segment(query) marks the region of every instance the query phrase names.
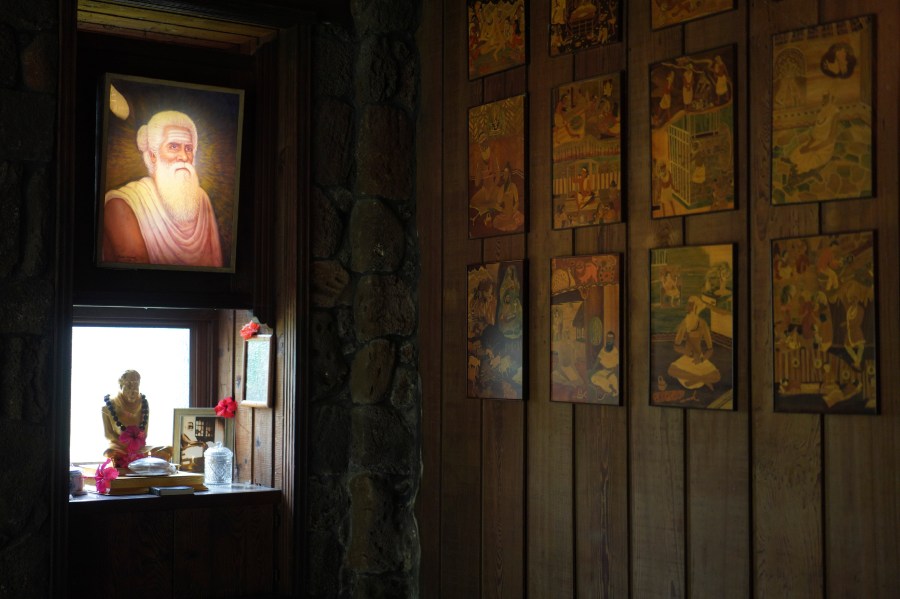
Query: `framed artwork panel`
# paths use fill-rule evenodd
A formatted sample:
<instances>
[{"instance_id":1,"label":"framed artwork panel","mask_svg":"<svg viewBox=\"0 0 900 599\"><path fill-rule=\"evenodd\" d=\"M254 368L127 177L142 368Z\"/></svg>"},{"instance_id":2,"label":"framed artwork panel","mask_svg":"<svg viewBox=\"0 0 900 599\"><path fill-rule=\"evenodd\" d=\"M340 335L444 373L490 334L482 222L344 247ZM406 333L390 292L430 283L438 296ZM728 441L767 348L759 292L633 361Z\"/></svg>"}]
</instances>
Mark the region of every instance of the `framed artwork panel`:
<instances>
[{"instance_id":1,"label":"framed artwork panel","mask_svg":"<svg viewBox=\"0 0 900 599\"><path fill-rule=\"evenodd\" d=\"M553 56L622 41L622 31L621 4L620 0L550 0L550 55Z\"/></svg>"},{"instance_id":2,"label":"framed artwork panel","mask_svg":"<svg viewBox=\"0 0 900 599\"><path fill-rule=\"evenodd\" d=\"M481 238L500 235L522 233L526 228L526 195L527 191L526 154L526 98L524 94L471 108L468 113L468 146L469 172L468 195L468 226L470 238Z\"/></svg>"},{"instance_id":3,"label":"framed artwork panel","mask_svg":"<svg viewBox=\"0 0 900 599\"><path fill-rule=\"evenodd\" d=\"M779 34L773 37L771 201L774 205L873 197L875 161L872 124L876 121L873 108L874 80L874 16L864 16Z\"/></svg>"},{"instance_id":4,"label":"framed artwork panel","mask_svg":"<svg viewBox=\"0 0 900 599\"><path fill-rule=\"evenodd\" d=\"M113 74L105 74L101 110L101 150L97 205L97 262L102 267L234 272L235 264L244 90Z\"/></svg>"},{"instance_id":5,"label":"framed artwork panel","mask_svg":"<svg viewBox=\"0 0 900 599\"><path fill-rule=\"evenodd\" d=\"M271 407L272 375L274 360L274 334L260 335L252 337L245 342L244 363L244 394L241 404L250 407Z\"/></svg>"},{"instance_id":6,"label":"framed artwork panel","mask_svg":"<svg viewBox=\"0 0 900 599\"><path fill-rule=\"evenodd\" d=\"M553 229L561 229L621 222L623 218L622 183L622 152L623 96L621 73L612 74L562 85L553 89L551 98L554 109L552 120L552 181Z\"/></svg>"},{"instance_id":7,"label":"framed artwork panel","mask_svg":"<svg viewBox=\"0 0 900 599\"><path fill-rule=\"evenodd\" d=\"M875 235L873 231L781 239L772 241L772 253L774 406L776 411L828 413L877 414L878 408L877 368L877 325Z\"/></svg>"},{"instance_id":8,"label":"framed artwork panel","mask_svg":"<svg viewBox=\"0 0 900 599\"><path fill-rule=\"evenodd\" d=\"M656 63L650 67L651 180L652 218L661 218L697 214L734 209L736 192L735 177L736 146L735 141L735 87L733 75L736 71L735 46L730 45Z\"/></svg>"},{"instance_id":9,"label":"framed artwork panel","mask_svg":"<svg viewBox=\"0 0 900 599\"><path fill-rule=\"evenodd\" d=\"M181 471L196 473L204 473L204 452L218 442L234 452L234 419L217 416L214 408L180 408L174 410L173 438L173 462L179 465Z\"/></svg>"},{"instance_id":10,"label":"framed artwork panel","mask_svg":"<svg viewBox=\"0 0 900 599\"><path fill-rule=\"evenodd\" d=\"M527 293L524 285L525 273L523 260L471 265L467 267L467 396L473 398L524 399L525 377L525 362L524 358L526 325L524 303Z\"/></svg>"},{"instance_id":11,"label":"framed artwork panel","mask_svg":"<svg viewBox=\"0 0 900 599\"><path fill-rule=\"evenodd\" d=\"M734 280L734 244L720 244L650 249L650 404L657 406L734 410Z\"/></svg>"},{"instance_id":12,"label":"framed artwork panel","mask_svg":"<svg viewBox=\"0 0 900 599\"><path fill-rule=\"evenodd\" d=\"M735 0L641 0L651 2L651 27L655 30L664 28L731 10L735 7Z\"/></svg>"},{"instance_id":13,"label":"framed artwork panel","mask_svg":"<svg viewBox=\"0 0 900 599\"><path fill-rule=\"evenodd\" d=\"M526 13L525 0L467 0L468 54L468 64L469 80L474 79L526 64Z\"/></svg>"},{"instance_id":14,"label":"framed artwork panel","mask_svg":"<svg viewBox=\"0 0 900 599\"><path fill-rule=\"evenodd\" d=\"M551 401L621 405L623 378L622 373L622 346L621 281L621 258L619 254L600 254L600 255L553 258L551 262L551 329L550 336L551 366Z\"/></svg>"}]
</instances>

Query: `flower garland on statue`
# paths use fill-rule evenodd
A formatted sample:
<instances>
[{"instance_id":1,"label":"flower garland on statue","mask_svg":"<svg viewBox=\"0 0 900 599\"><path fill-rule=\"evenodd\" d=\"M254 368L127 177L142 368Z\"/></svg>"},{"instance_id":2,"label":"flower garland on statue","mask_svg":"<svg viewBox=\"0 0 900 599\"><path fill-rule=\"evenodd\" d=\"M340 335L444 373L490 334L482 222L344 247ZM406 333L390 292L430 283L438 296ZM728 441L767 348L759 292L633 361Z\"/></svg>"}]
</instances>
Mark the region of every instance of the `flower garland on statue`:
<instances>
[{"instance_id":1,"label":"flower garland on statue","mask_svg":"<svg viewBox=\"0 0 900 599\"><path fill-rule=\"evenodd\" d=\"M141 450L145 446L146 438L146 428L149 417L149 407L146 397L141 393L141 415L140 424L126 426L119 420L118 415L109 395L104 396L104 401L116 425L120 431L119 440L126 448L126 453L115 457L114 466L118 468L127 468L131 462L144 456Z\"/></svg>"}]
</instances>

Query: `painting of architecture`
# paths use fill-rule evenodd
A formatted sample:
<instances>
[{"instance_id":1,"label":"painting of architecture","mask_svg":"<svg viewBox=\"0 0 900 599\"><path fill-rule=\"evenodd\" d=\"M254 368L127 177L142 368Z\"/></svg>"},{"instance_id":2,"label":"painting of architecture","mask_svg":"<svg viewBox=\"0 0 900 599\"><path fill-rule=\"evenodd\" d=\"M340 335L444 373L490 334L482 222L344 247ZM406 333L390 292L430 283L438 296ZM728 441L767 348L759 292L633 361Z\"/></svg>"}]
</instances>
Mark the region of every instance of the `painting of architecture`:
<instances>
[{"instance_id":1,"label":"painting of architecture","mask_svg":"<svg viewBox=\"0 0 900 599\"><path fill-rule=\"evenodd\" d=\"M650 255L650 334L650 396L652 405L663 406L730 410L734 408L733 392L734 336L734 246L730 244L652 249Z\"/></svg>"},{"instance_id":2,"label":"painting of architecture","mask_svg":"<svg viewBox=\"0 0 900 599\"><path fill-rule=\"evenodd\" d=\"M621 29L620 0L550 0L550 55L555 56L566 53L622 41Z\"/></svg>"},{"instance_id":3,"label":"painting of architecture","mask_svg":"<svg viewBox=\"0 0 900 599\"><path fill-rule=\"evenodd\" d=\"M727 46L651 65L650 73L651 103L650 107L652 178L652 218L660 218L728 210L735 208L735 145L734 141L735 103L734 75L736 71L734 46Z\"/></svg>"},{"instance_id":4,"label":"painting of architecture","mask_svg":"<svg viewBox=\"0 0 900 599\"><path fill-rule=\"evenodd\" d=\"M526 151L525 126L525 95L519 95L511 98L471 108L468 114L469 180L468 189L468 225L470 238L480 238L499 235L525 232Z\"/></svg>"},{"instance_id":5,"label":"painting of architecture","mask_svg":"<svg viewBox=\"0 0 900 599\"><path fill-rule=\"evenodd\" d=\"M622 396L622 332L620 274L620 256L616 254L554 258L551 262L551 401L620 405Z\"/></svg>"},{"instance_id":6,"label":"painting of architecture","mask_svg":"<svg viewBox=\"0 0 900 599\"><path fill-rule=\"evenodd\" d=\"M727 11L734 8L734 0L649 0L651 4L651 24L653 29L660 29L681 23Z\"/></svg>"},{"instance_id":7,"label":"painting of architecture","mask_svg":"<svg viewBox=\"0 0 900 599\"><path fill-rule=\"evenodd\" d=\"M772 203L778 205L804 202L869 197L873 195L873 54L873 17L861 17L776 35L773 41L772 154Z\"/></svg>"},{"instance_id":8,"label":"painting of architecture","mask_svg":"<svg viewBox=\"0 0 900 599\"><path fill-rule=\"evenodd\" d=\"M525 64L526 60L526 21L525 0L467 0L468 26L468 63L469 79L474 79Z\"/></svg>"},{"instance_id":9,"label":"painting of architecture","mask_svg":"<svg viewBox=\"0 0 900 599\"><path fill-rule=\"evenodd\" d=\"M467 396L474 398L523 399L525 325L523 304L526 293L524 286L524 261L509 261L470 265L467 270Z\"/></svg>"},{"instance_id":10,"label":"painting of architecture","mask_svg":"<svg viewBox=\"0 0 900 599\"><path fill-rule=\"evenodd\" d=\"M557 229L622 222L622 209L621 106L621 78L619 72L591 79L566 84L552 89L552 102L554 109L552 125L552 177L553 227Z\"/></svg>"},{"instance_id":11,"label":"painting of architecture","mask_svg":"<svg viewBox=\"0 0 900 599\"><path fill-rule=\"evenodd\" d=\"M772 242L773 315L775 411L872 414L877 413L876 306L874 233L870 231L777 240Z\"/></svg>"}]
</instances>

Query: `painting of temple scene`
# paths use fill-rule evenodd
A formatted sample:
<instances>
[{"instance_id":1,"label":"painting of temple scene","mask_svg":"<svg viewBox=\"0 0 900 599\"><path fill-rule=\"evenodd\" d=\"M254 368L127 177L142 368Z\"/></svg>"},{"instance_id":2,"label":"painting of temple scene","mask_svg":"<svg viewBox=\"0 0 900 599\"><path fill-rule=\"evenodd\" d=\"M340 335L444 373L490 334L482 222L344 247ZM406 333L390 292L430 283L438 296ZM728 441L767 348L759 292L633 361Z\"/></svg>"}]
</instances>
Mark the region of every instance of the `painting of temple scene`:
<instances>
[{"instance_id":1,"label":"painting of temple scene","mask_svg":"<svg viewBox=\"0 0 900 599\"><path fill-rule=\"evenodd\" d=\"M775 35L773 42L772 155L772 204L779 205L806 202L871 197L873 193L873 36L873 17L861 17Z\"/></svg>"},{"instance_id":2,"label":"painting of temple scene","mask_svg":"<svg viewBox=\"0 0 900 599\"><path fill-rule=\"evenodd\" d=\"M651 249L650 288L651 301L650 312L650 405L727 410L734 409L733 391L734 337L734 246L730 244Z\"/></svg>"},{"instance_id":3,"label":"painting of temple scene","mask_svg":"<svg viewBox=\"0 0 900 599\"><path fill-rule=\"evenodd\" d=\"M620 405L622 394L621 338L622 324L620 305L620 256L616 254L555 258L551 262L551 401Z\"/></svg>"},{"instance_id":4,"label":"painting of temple scene","mask_svg":"<svg viewBox=\"0 0 900 599\"><path fill-rule=\"evenodd\" d=\"M467 398L523 399L524 362L523 357L525 339L524 330L524 262L520 260L470 265L467 270Z\"/></svg>"},{"instance_id":5,"label":"painting of temple scene","mask_svg":"<svg viewBox=\"0 0 900 599\"><path fill-rule=\"evenodd\" d=\"M651 165L652 218L662 218L728 210L735 208L735 93L733 76L735 71L735 46L727 46L651 65L650 73L651 101L650 109L651 131Z\"/></svg>"},{"instance_id":6,"label":"painting of temple scene","mask_svg":"<svg viewBox=\"0 0 900 599\"><path fill-rule=\"evenodd\" d=\"M555 87L552 92L552 103L554 107L552 126L552 176L553 228L560 229L619 222L623 220L622 212L621 99L621 77L619 72Z\"/></svg>"},{"instance_id":7,"label":"painting of temple scene","mask_svg":"<svg viewBox=\"0 0 900 599\"><path fill-rule=\"evenodd\" d=\"M795 412L877 414L876 307L875 239L872 231L776 240L772 242L773 315L775 410Z\"/></svg>"},{"instance_id":8,"label":"painting of temple scene","mask_svg":"<svg viewBox=\"0 0 900 599\"><path fill-rule=\"evenodd\" d=\"M620 25L620 0L550 0L550 55L555 56L566 53L622 41Z\"/></svg>"},{"instance_id":9,"label":"painting of temple scene","mask_svg":"<svg viewBox=\"0 0 900 599\"><path fill-rule=\"evenodd\" d=\"M730 10L734 8L734 0L651 0L651 21L652 29L660 29L688 21L709 16Z\"/></svg>"},{"instance_id":10,"label":"painting of temple scene","mask_svg":"<svg viewBox=\"0 0 900 599\"><path fill-rule=\"evenodd\" d=\"M468 226L470 239L524 232L526 222L525 194L526 190L525 133L525 94L471 108L468 114L469 181L468 186Z\"/></svg>"},{"instance_id":11,"label":"painting of temple scene","mask_svg":"<svg viewBox=\"0 0 900 599\"><path fill-rule=\"evenodd\" d=\"M525 0L467 0L468 26L468 61L469 79L474 79L522 65L526 63L526 21Z\"/></svg>"}]
</instances>

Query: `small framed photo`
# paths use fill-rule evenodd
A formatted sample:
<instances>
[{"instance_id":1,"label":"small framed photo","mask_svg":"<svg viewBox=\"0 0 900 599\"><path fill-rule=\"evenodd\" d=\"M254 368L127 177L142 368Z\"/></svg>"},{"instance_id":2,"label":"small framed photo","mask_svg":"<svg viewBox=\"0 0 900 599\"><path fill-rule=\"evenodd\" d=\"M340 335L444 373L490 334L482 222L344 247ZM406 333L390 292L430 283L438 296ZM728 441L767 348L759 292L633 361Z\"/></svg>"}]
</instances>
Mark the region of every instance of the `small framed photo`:
<instances>
[{"instance_id":1,"label":"small framed photo","mask_svg":"<svg viewBox=\"0 0 900 599\"><path fill-rule=\"evenodd\" d=\"M799 412L829 414L878 414L877 354L878 314L875 231L857 232L772 240L772 285L774 410L780 412Z\"/></svg>"},{"instance_id":2,"label":"small framed photo","mask_svg":"<svg viewBox=\"0 0 900 599\"><path fill-rule=\"evenodd\" d=\"M524 399L525 379L526 375L524 358L526 325L524 303L528 291L524 288L525 264L523 260L468 265L467 273L467 397L487 399Z\"/></svg>"},{"instance_id":3,"label":"small framed photo","mask_svg":"<svg viewBox=\"0 0 900 599\"><path fill-rule=\"evenodd\" d=\"M471 80L526 64L526 0L467 0L468 56L468 72Z\"/></svg>"},{"instance_id":4,"label":"small framed photo","mask_svg":"<svg viewBox=\"0 0 900 599\"><path fill-rule=\"evenodd\" d=\"M721 244L650 249L650 404L654 406L730 410L735 409L734 396L734 297L736 274L734 270L735 245Z\"/></svg>"},{"instance_id":5,"label":"small framed photo","mask_svg":"<svg viewBox=\"0 0 900 599\"><path fill-rule=\"evenodd\" d=\"M245 342L244 363L244 391L242 405L253 407L271 407L271 375L274 358L274 334L254 336Z\"/></svg>"},{"instance_id":6,"label":"small framed photo","mask_svg":"<svg viewBox=\"0 0 900 599\"><path fill-rule=\"evenodd\" d=\"M567 53L615 43L622 41L621 0L550 0L550 56L556 56Z\"/></svg>"},{"instance_id":7,"label":"small framed photo","mask_svg":"<svg viewBox=\"0 0 900 599\"><path fill-rule=\"evenodd\" d=\"M873 135L877 120L874 110L874 16L862 16L854 18L778 34L773 39L771 197L772 205L780 205L873 197L876 157Z\"/></svg>"},{"instance_id":8,"label":"small framed photo","mask_svg":"<svg viewBox=\"0 0 900 599\"><path fill-rule=\"evenodd\" d=\"M100 173L97 188L97 216L96 256L99 267L234 272L235 267L244 95L243 90L112 74L107 74L104 79L100 119L101 140Z\"/></svg>"},{"instance_id":9,"label":"small framed photo","mask_svg":"<svg viewBox=\"0 0 900 599\"><path fill-rule=\"evenodd\" d=\"M181 472L204 473L204 452L218 442L233 451L235 435L234 430L234 419L217 416L214 408L185 408L174 410L173 439L173 462L179 465Z\"/></svg>"}]
</instances>

